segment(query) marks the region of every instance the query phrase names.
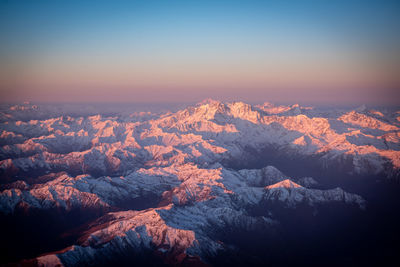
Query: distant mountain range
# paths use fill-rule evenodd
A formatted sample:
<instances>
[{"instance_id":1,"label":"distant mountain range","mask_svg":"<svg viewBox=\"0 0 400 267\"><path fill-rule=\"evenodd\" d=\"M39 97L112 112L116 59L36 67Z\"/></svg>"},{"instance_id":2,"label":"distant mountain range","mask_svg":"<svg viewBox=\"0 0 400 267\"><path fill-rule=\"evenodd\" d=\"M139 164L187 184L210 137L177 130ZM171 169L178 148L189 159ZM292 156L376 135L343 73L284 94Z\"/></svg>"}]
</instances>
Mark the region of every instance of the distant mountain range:
<instances>
[{"instance_id":1,"label":"distant mountain range","mask_svg":"<svg viewBox=\"0 0 400 267\"><path fill-rule=\"evenodd\" d=\"M70 115L38 105L27 104L2 107L0 113L0 211L2 246L1 264L46 266L103 266L164 265L183 266L262 265L364 265L398 261L396 253L400 239L396 214L400 205L400 109L373 109L363 106L354 110L305 107L298 105L278 106L268 103L253 106L242 102L225 103L209 99L175 112L116 112L106 115L88 113L84 106Z\"/></svg>"}]
</instances>

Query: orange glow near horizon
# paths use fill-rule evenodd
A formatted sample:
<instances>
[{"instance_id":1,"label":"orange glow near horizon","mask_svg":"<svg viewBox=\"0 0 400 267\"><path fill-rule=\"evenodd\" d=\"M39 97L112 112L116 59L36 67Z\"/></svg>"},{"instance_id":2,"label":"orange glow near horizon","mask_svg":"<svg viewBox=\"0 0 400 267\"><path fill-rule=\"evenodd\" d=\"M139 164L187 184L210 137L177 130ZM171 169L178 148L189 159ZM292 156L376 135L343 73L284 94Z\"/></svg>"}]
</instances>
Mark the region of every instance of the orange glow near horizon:
<instances>
[{"instance_id":1,"label":"orange glow near horizon","mask_svg":"<svg viewBox=\"0 0 400 267\"><path fill-rule=\"evenodd\" d=\"M327 21L305 10L299 13L301 6L265 6L261 4L228 4L214 6L194 7L185 5L152 7L135 5L112 14L113 21L108 18L108 8L96 10L95 15L84 8L77 10L72 18L57 7L54 15L40 16L42 11L35 11L36 6L27 6L24 12L10 4L3 34L5 41L0 47L0 101L87 101L102 102L106 101L123 102L189 102L211 97L223 100L238 99L249 101L272 101L322 103L353 103L400 104L400 62L397 39L391 31L394 24L389 19L397 20L388 8L383 10L389 14L371 17L370 10L353 9L343 14L347 5L336 11L324 6L314 6L318 11L333 12L337 18ZM280 16L278 11L288 11Z\"/></svg>"}]
</instances>

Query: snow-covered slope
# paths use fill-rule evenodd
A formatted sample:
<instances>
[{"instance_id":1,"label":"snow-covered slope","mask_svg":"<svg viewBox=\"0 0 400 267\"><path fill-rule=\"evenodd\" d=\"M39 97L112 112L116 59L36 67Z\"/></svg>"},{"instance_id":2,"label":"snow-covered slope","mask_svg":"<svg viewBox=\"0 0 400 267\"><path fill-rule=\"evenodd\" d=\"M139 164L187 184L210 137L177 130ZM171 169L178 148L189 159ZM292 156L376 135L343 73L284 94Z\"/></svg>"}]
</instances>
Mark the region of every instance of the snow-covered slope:
<instances>
[{"instance_id":1,"label":"snow-covered slope","mask_svg":"<svg viewBox=\"0 0 400 267\"><path fill-rule=\"evenodd\" d=\"M127 177L115 178L106 177L94 178L86 176L70 177L64 174L51 181L28 190L10 189L3 191L0 200L2 212L13 212L16 206L25 203L25 208L48 209L59 207L70 209L76 206L96 208L97 206L106 207L119 204L118 200L127 199L138 193L139 189L159 194L163 197L158 208L152 208L141 211L131 210L108 214L93 224L84 232L78 244L60 252L38 258L39 262L55 261L54 255L66 266L85 265L106 255L110 257L131 251L154 250L161 259L168 263L179 264L188 257L194 257L207 263L207 258L225 249L227 246L217 240L214 235L215 229L223 229L226 225L248 231L263 227L274 229L275 225L279 223L268 217L250 215L245 209L262 205L265 200L278 200L286 207L293 207L298 203L306 203L311 206L318 204L339 202L358 206L364 209L365 202L360 196L347 193L340 189L324 190L308 189L290 181L274 167L269 166L261 170L243 170L239 172L222 168L200 169L192 164L157 167L146 170L141 169Z\"/></svg>"},{"instance_id":2,"label":"snow-covered slope","mask_svg":"<svg viewBox=\"0 0 400 267\"><path fill-rule=\"evenodd\" d=\"M279 201L283 203L288 206L295 207L297 204L306 202L307 204L312 205L319 204L325 202L342 202L352 204L358 204L361 208L365 208L365 201L359 196L352 194L346 192L339 188L327 190L308 189L297 184L288 179L269 186L265 187L266 192L263 199L270 201Z\"/></svg>"},{"instance_id":3,"label":"snow-covered slope","mask_svg":"<svg viewBox=\"0 0 400 267\"><path fill-rule=\"evenodd\" d=\"M7 144L0 148L0 170L10 181L15 180L15 176L27 173L43 174L68 169L80 174L89 173L96 176L115 174L125 174L130 170L148 165L167 166L174 163L194 162L200 164L210 164L223 161L243 161L243 149L251 149L259 151L270 146L279 147L280 151L302 155L316 155L323 159L319 164L333 159L344 158L348 159L353 167L347 171L358 173L385 172L391 174L396 173L400 166L400 136L399 123L391 119L392 114L383 117L376 115L376 111L360 113L353 111L342 114L338 111L335 118L330 117L316 116L317 112L308 115L309 109L297 107L299 113L284 115L240 102L226 103L215 101L206 101L193 107L189 107L174 113L167 113L141 121L127 117L103 117L99 115L86 117L58 117L46 120L14 121L10 120L1 125L2 131L0 141Z\"/></svg>"}]
</instances>

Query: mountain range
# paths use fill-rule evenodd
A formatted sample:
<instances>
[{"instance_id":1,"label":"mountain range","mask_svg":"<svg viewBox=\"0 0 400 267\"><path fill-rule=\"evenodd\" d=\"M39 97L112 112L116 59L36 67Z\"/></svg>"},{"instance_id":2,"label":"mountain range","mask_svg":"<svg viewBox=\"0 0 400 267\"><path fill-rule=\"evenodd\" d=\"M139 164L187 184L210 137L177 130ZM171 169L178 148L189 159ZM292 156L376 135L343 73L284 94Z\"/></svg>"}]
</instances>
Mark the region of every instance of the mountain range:
<instances>
[{"instance_id":1,"label":"mountain range","mask_svg":"<svg viewBox=\"0 0 400 267\"><path fill-rule=\"evenodd\" d=\"M173 111L128 111L123 108L93 110L83 105L80 109L32 104L2 105L0 109L0 177L1 263L11 265L61 266L152 265L183 266L262 265L370 265L396 261L400 238L396 213L400 205L400 109L359 107L355 109L343 108L319 108L297 105L275 105L267 102L260 105L252 105L241 102L224 102L208 99L197 104Z\"/></svg>"}]
</instances>

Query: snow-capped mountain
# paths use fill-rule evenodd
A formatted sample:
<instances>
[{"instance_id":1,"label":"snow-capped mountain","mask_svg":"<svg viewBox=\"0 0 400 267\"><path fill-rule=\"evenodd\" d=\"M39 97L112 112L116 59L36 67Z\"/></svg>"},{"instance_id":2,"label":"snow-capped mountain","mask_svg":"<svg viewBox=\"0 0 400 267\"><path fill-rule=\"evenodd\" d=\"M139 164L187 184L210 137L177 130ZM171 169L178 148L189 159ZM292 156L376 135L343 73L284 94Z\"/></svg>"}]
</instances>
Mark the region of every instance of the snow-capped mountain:
<instances>
[{"instance_id":1,"label":"snow-capped mountain","mask_svg":"<svg viewBox=\"0 0 400 267\"><path fill-rule=\"evenodd\" d=\"M1 177L0 212L7 222L26 217L29 222L38 211L44 219L53 211L68 216L77 210L96 210L95 215L73 228L64 229L75 236L64 249L45 247L33 257L24 252L8 260L13 262L32 257L27 263L46 266L64 265L69 266L112 264L125 264L134 260L149 263L154 256L158 263L173 265L207 264L216 265L223 263L234 253L250 256L246 245L252 233L261 233L271 238L267 246L273 252L272 243L283 245L289 238L287 223L293 219L293 212L299 211L312 222L325 223L325 210L332 210L331 216L351 211L355 214L369 214L370 195L363 185L396 181L400 172L400 124L398 111L378 110L365 107L352 110L328 110L296 105L278 106L268 103L253 106L242 102L225 103L213 100L206 100L195 105L173 112L160 113L115 111L110 116L95 114L93 110L65 115L55 112L53 117L39 105L3 106L1 110L0 145L0 173ZM249 234L235 238L231 236L241 232ZM257 260L263 260L263 253L257 254Z\"/></svg>"}]
</instances>

